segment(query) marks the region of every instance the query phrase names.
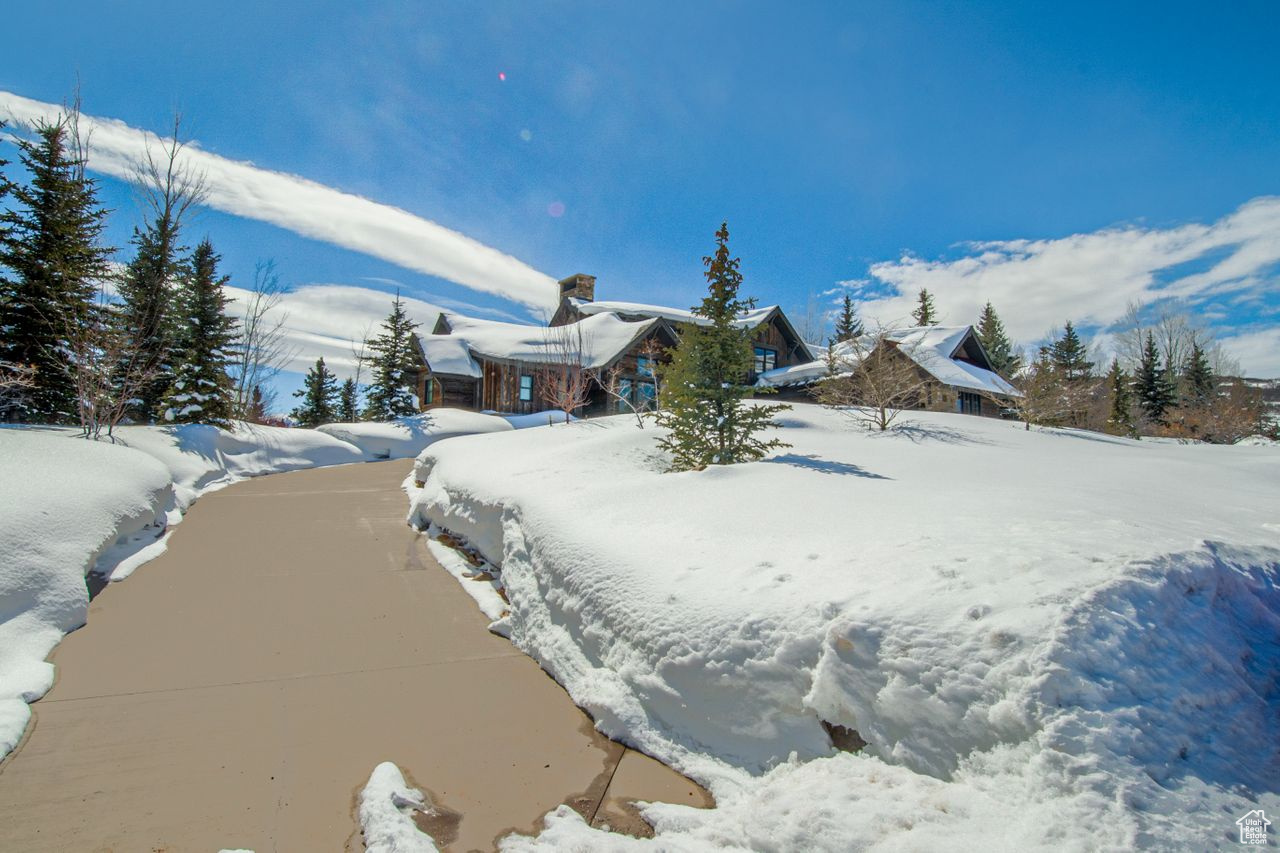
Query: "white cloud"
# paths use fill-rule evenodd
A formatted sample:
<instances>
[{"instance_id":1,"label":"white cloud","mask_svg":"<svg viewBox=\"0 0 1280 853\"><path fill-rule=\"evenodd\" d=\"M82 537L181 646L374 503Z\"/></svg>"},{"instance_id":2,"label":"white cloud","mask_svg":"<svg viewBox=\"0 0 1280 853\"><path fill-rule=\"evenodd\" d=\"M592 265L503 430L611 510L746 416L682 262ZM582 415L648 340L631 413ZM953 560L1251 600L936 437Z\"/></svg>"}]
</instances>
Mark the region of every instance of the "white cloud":
<instances>
[{"instance_id":1,"label":"white cloud","mask_svg":"<svg viewBox=\"0 0 1280 853\"><path fill-rule=\"evenodd\" d=\"M204 174L209 187L208 205L231 214L267 222L299 234L378 257L408 269L443 278L474 290L499 295L538 310L553 309L558 296L554 280L512 257L457 232L403 210L346 193L294 175L264 169L250 163L227 159L202 150L193 144L184 149L183 157L191 169ZM89 168L114 177L128 179L133 174L133 165L148 145L159 145L158 136L112 119L81 116L82 129L92 131ZM63 107L0 91L0 111L20 122L52 120Z\"/></svg>"},{"instance_id":2,"label":"white cloud","mask_svg":"<svg viewBox=\"0 0 1280 853\"><path fill-rule=\"evenodd\" d=\"M928 287L945 322L974 323L984 303L990 299L1014 337L1023 341L1038 340L1046 330L1069 319L1082 326L1106 327L1120 319L1130 301L1145 303L1164 298L1179 298L1193 303L1213 297L1234 297L1278 290L1273 268L1280 262L1280 197L1259 197L1211 225L1193 224L1163 229L1127 226L1047 240L1014 240L969 244L970 255L952 260L925 260L911 255L870 267L873 282L848 282L850 289L861 294L863 314L890 323L907 319L921 287ZM1175 267L1194 262L1210 265L1205 270L1179 276Z\"/></svg>"},{"instance_id":3,"label":"white cloud","mask_svg":"<svg viewBox=\"0 0 1280 853\"><path fill-rule=\"evenodd\" d=\"M351 349L352 342L363 338L368 330L377 335L381 323L389 313L393 296L383 291L340 284L309 284L289 291L268 317L271 322L284 317L285 344L292 356L282 369L303 373L320 357L324 358L328 368L343 379L353 375L355 362ZM429 331L441 310L437 305L402 296L408 317L422 325L421 331ZM231 300L227 310L232 316L241 317L249 295L247 290L227 286L224 291Z\"/></svg>"},{"instance_id":4,"label":"white cloud","mask_svg":"<svg viewBox=\"0 0 1280 853\"><path fill-rule=\"evenodd\" d=\"M1243 373L1247 376L1269 378L1280 377L1280 327L1272 327L1238 334L1221 339L1222 345L1240 361Z\"/></svg>"}]
</instances>

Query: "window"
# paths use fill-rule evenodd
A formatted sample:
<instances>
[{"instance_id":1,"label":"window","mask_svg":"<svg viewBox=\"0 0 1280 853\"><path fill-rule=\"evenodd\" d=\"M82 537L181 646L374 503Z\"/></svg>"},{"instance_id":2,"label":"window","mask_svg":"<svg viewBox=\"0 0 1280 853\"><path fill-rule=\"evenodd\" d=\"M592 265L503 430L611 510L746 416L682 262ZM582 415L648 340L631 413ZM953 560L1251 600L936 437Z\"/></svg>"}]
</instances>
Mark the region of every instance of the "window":
<instances>
[{"instance_id":1,"label":"window","mask_svg":"<svg viewBox=\"0 0 1280 853\"><path fill-rule=\"evenodd\" d=\"M434 386L435 382L432 378L428 377L425 381L422 401L424 406L429 405L433 403L434 393Z\"/></svg>"},{"instance_id":2,"label":"window","mask_svg":"<svg viewBox=\"0 0 1280 853\"><path fill-rule=\"evenodd\" d=\"M644 381L636 382L635 389L636 393L635 402L637 410L644 411L653 410L656 406L656 385L652 382Z\"/></svg>"},{"instance_id":3,"label":"window","mask_svg":"<svg viewBox=\"0 0 1280 853\"><path fill-rule=\"evenodd\" d=\"M617 392L620 399L617 402L616 408L618 412L624 412L628 410L627 402L631 402L633 384L631 379L621 379L618 384L618 388Z\"/></svg>"},{"instance_id":4,"label":"window","mask_svg":"<svg viewBox=\"0 0 1280 853\"><path fill-rule=\"evenodd\" d=\"M968 392L959 392L957 396L956 405L958 413L981 415L981 398L979 394Z\"/></svg>"},{"instance_id":5,"label":"window","mask_svg":"<svg viewBox=\"0 0 1280 853\"><path fill-rule=\"evenodd\" d=\"M755 366L754 369L756 373L761 373L775 369L776 365L777 354L775 350L764 347L754 347Z\"/></svg>"},{"instance_id":6,"label":"window","mask_svg":"<svg viewBox=\"0 0 1280 853\"><path fill-rule=\"evenodd\" d=\"M521 375L519 381L519 401L526 402L532 401L533 395L533 376Z\"/></svg>"},{"instance_id":7,"label":"window","mask_svg":"<svg viewBox=\"0 0 1280 853\"><path fill-rule=\"evenodd\" d=\"M640 356L637 359L637 374L642 377L654 377L654 367L652 358Z\"/></svg>"}]
</instances>

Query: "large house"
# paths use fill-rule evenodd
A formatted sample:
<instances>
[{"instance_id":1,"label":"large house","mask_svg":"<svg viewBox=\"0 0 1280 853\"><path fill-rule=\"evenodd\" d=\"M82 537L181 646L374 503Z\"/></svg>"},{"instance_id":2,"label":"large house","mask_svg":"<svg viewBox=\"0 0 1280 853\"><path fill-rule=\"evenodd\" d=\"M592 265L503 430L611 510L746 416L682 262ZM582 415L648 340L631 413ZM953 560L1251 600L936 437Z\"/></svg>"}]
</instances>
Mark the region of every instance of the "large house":
<instances>
[{"instance_id":1,"label":"large house","mask_svg":"<svg viewBox=\"0 0 1280 853\"><path fill-rule=\"evenodd\" d=\"M595 277L579 273L560 281L561 301L547 327L483 320L442 312L427 333L416 336L421 364L417 386L420 408L442 406L509 413L528 413L556 407L543 394L540 377L569 361L590 376L585 415L607 413L631 406L642 407L655 396L654 368L677 342L683 328L706 321L687 310L634 303L594 301ZM748 379L753 384L760 375L788 366L812 362L815 356L777 305L748 311L737 321L741 328L753 329L754 367Z\"/></svg>"},{"instance_id":2,"label":"large house","mask_svg":"<svg viewBox=\"0 0 1280 853\"><path fill-rule=\"evenodd\" d=\"M855 369L860 353L867 353L879 346L890 347L893 357L905 359L912 365L923 382L915 404L918 409L993 416L1000 416L1003 406L999 402L1022 396L1015 388L995 371L972 326L927 326L888 331L878 340L866 337L856 345L837 343L830 360L825 358L764 373L757 380L758 385L771 387L791 396L806 394L833 369Z\"/></svg>"}]
</instances>

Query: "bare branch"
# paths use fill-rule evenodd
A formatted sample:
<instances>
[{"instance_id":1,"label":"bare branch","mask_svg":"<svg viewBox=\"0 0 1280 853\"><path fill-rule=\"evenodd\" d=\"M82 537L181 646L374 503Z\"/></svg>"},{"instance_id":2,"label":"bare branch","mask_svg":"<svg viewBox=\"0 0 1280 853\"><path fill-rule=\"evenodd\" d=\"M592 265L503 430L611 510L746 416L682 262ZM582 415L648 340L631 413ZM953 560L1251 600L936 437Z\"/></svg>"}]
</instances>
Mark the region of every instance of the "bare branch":
<instances>
[{"instance_id":1,"label":"bare branch","mask_svg":"<svg viewBox=\"0 0 1280 853\"><path fill-rule=\"evenodd\" d=\"M915 360L924 357L925 353L916 351L911 343L902 343L892 338L893 328L880 327L876 331L836 344L828 354L829 377L817 386L816 395L820 403L843 412L855 420L885 432L905 410L918 408L925 398L930 377Z\"/></svg>"},{"instance_id":2,"label":"bare branch","mask_svg":"<svg viewBox=\"0 0 1280 853\"><path fill-rule=\"evenodd\" d=\"M540 365L535 374L535 394L538 399L555 408L564 412L566 424L570 421L572 415L588 402L591 382L586 363L587 342L581 322L561 326L549 327L546 331L546 349L548 360Z\"/></svg>"}]
</instances>

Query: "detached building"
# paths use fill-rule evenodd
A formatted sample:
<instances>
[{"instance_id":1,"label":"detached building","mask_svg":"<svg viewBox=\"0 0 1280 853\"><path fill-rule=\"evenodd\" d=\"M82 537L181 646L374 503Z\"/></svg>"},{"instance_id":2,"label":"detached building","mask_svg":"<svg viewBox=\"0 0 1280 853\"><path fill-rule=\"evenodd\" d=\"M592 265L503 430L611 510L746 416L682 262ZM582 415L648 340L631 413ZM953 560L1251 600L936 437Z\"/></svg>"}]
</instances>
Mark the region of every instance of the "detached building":
<instances>
[{"instance_id":1,"label":"detached building","mask_svg":"<svg viewBox=\"0 0 1280 853\"><path fill-rule=\"evenodd\" d=\"M995 371L972 326L927 326L888 331L876 346L890 347L898 358L906 359L914 366L923 382L916 409L994 416L1000 416L1002 407L994 401L1022 396L1015 388ZM774 370L761 375L756 384L796 393L807 393L817 383L828 376L831 367L825 359ZM856 369L859 347L837 343L834 349L832 360L836 369ZM872 343L868 341L861 351L867 352Z\"/></svg>"}]
</instances>

